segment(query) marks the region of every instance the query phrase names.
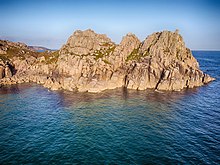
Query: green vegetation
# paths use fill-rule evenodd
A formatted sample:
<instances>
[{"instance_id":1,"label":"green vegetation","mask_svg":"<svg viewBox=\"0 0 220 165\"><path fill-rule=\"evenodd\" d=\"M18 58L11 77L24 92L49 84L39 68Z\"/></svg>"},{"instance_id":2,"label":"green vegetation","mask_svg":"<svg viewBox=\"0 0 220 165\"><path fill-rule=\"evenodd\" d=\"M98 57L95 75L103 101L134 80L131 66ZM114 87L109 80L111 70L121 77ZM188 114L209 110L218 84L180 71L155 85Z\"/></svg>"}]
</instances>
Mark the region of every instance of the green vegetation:
<instances>
[{"instance_id":1,"label":"green vegetation","mask_svg":"<svg viewBox=\"0 0 220 165\"><path fill-rule=\"evenodd\" d=\"M140 56L139 52L139 48L137 48L133 50L128 56L126 60L126 62L132 60L139 60Z\"/></svg>"},{"instance_id":2,"label":"green vegetation","mask_svg":"<svg viewBox=\"0 0 220 165\"><path fill-rule=\"evenodd\" d=\"M102 57L108 56L115 50L116 46L112 46L112 47L107 48L109 49L103 50L96 50L95 53L95 60L98 60L100 58L104 58Z\"/></svg>"},{"instance_id":3,"label":"green vegetation","mask_svg":"<svg viewBox=\"0 0 220 165\"><path fill-rule=\"evenodd\" d=\"M150 56L149 50L147 51L145 51L143 55L143 57Z\"/></svg>"},{"instance_id":4,"label":"green vegetation","mask_svg":"<svg viewBox=\"0 0 220 165\"><path fill-rule=\"evenodd\" d=\"M12 46L8 48L6 52L6 54L4 54L0 55L0 59L2 59L4 61L12 59L13 57L17 57L21 59L22 60L26 59L24 58L28 56L32 56L36 57L38 53L37 52L33 52L27 49L23 49L13 46Z\"/></svg>"},{"instance_id":5,"label":"green vegetation","mask_svg":"<svg viewBox=\"0 0 220 165\"><path fill-rule=\"evenodd\" d=\"M104 53L101 52L101 50L97 51L95 51L95 60L99 60L97 59L102 58L104 57Z\"/></svg>"},{"instance_id":6,"label":"green vegetation","mask_svg":"<svg viewBox=\"0 0 220 165\"><path fill-rule=\"evenodd\" d=\"M0 41L0 46L4 47L5 44L5 46L6 54L2 54L0 55L0 59L4 61L11 61L11 59L15 57L21 59L19 60L24 60L30 58L30 57L39 58L44 57L45 60L41 62L45 62L47 64L56 63L58 59L59 55L59 51L53 51L37 52L30 50L28 47L24 46L17 45L16 43L10 43L10 44L6 42L2 41L1 43Z\"/></svg>"},{"instance_id":7,"label":"green vegetation","mask_svg":"<svg viewBox=\"0 0 220 165\"><path fill-rule=\"evenodd\" d=\"M126 60L126 62L133 60L139 61L142 57L150 56L149 49L143 53L140 53L139 51L140 47L139 47L135 49L128 55L128 56Z\"/></svg>"},{"instance_id":8,"label":"green vegetation","mask_svg":"<svg viewBox=\"0 0 220 165\"><path fill-rule=\"evenodd\" d=\"M108 61L109 60L104 59L103 62L104 60L105 64L107 64L111 65L113 64Z\"/></svg>"},{"instance_id":9,"label":"green vegetation","mask_svg":"<svg viewBox=\"0 0 220 165\"><path fill-rule=\"evenodd\" d=\"M45 63L48 64L56 63L58 59L59 55L59 50L51 52L49 52L45 51L47 52L43 52L39 53L39 56L37 57L40 57L44 56L45 58Z\"/></svg>"},{"instance_id":10,"label":"green vegetation","mask_svg":"<svg viewBox=\"0 0 220 165\"><path fill-rule=\"evenodd\" d=\"M111 46L113 47L109 47L106 51L107 55L108 55L115 50L116 46Z\"/></svg>"},{"instance_id":11,"label":"green vegetation","mask_svg":"<svg viewBox=\"0 0 220 165\"><path fill-rule=\"evenodd\" d=\"M13 47L7 49L7 54L5 55L9 58L11 58L18 55L20 50L20 49Z\"/></svg>"},{"instance_id":12,"label":"green vegetation","mask_svg":"<svg viewBox=\"0 0 220 165\"><path fill-rule=\"evenodd\" d=\"M9 60L7 56L3 55L0 55L0 59L3 61L8 61Z\"/></svg>"},{"instance_id":13,"label":"green vegetation","mask_svg":"<svg viewBox=\"0 0 220 165\"><path fill-rule=\"evenodd\" d=\"M111 43L105 42L107 43L103 43L100 45L107 47L113 45Z\"/></svg>"}]
</instances>

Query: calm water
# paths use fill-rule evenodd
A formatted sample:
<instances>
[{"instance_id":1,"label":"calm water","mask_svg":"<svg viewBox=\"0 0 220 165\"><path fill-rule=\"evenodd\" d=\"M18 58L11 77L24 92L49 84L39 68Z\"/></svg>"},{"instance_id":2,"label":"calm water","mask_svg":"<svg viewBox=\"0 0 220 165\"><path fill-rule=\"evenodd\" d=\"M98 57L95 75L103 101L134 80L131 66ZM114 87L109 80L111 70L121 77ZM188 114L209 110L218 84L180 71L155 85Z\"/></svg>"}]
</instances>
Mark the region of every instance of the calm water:
<instances>
[{"instance_id":1,"label":"calm water","mask_svg":"<svg viewBox=\"0 0 220 165\"><path fill-rule=\"evenodd\" d=\"M199 62L202 70L218 79L217 80L205 86L180 92L172 92L160 93L149 90L145 91L126 90L120 89L106 91L99 94L60 92L50 91L38 85L30 85L26 84L15 86L0 88L0 164L114 164L219 164L220 160L220 52L193 52Z\"/></svg>"}]
</instances>

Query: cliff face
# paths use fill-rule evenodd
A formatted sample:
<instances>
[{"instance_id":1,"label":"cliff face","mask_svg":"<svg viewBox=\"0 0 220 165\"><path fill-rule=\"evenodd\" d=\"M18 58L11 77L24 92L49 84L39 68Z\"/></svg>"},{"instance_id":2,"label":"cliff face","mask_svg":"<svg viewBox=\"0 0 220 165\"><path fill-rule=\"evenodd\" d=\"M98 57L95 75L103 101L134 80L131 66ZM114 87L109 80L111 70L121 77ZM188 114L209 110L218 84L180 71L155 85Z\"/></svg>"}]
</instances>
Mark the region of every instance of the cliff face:
<instances>
[{"instance_id":1,"label":"cliff face","mask_svg":"<svg viewBox=\"0 0 220 165\"><path fill-rule=\"evenodd\" d=\"M28 50L24 58L16 57L10 58L7 62L11 64L16 72L13 76L7 79L2 77L1 84L27 82L31 81L40 83L49 88L54 90L61 89L94 92L99 92L107 89L111 89L119 87L126 87L130 89L134 89L143 90L149 88L160 90L180 90L184 88L191 88L196 86L200 86L213 80L209 75L205 74L199 69L199 65L189 49L185 47L184 41L177 31L173 32L166 31L154 33L148 37L142 42L133 34L127 34L118 45L111 41L106 35L98 34L91 30L77 31L70 37L65 45L63 45L59 52L41 53L32 52ZM5 47L2 43L1 49L3 52ZM5 53L8 54L7 50ZM1 67L0 72L1 75Z\"/></svg>"}]
</instances>

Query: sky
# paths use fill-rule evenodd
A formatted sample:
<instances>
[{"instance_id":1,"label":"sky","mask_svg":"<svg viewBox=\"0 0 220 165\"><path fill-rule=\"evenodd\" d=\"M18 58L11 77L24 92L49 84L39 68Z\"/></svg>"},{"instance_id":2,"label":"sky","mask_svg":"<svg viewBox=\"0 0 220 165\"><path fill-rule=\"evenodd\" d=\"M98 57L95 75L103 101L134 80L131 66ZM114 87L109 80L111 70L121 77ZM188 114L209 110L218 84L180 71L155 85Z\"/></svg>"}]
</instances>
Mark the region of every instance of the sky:
<instances>
[{"instance_id":1,"label":"sky","mask_svg":"<svg viewBox=\"0 0 220 165\"><path fill-rule=\"evenodd\" d=\"M166 30L175 31L175 29L179 29L179 33L183 36L186 46L193 50L220 50L220 1L216 0L130 0L46 0L0 0L0 39L6 39L11 41L22 42L31 45L44 46L53 49L58 49L64 44L65 44L68 38L74 31L79 29L81 30L92 29L97 33L103 33L119 44L123 36L130 32L134 33L141 41L154 32Z\"/></svg>"}]
</instances>

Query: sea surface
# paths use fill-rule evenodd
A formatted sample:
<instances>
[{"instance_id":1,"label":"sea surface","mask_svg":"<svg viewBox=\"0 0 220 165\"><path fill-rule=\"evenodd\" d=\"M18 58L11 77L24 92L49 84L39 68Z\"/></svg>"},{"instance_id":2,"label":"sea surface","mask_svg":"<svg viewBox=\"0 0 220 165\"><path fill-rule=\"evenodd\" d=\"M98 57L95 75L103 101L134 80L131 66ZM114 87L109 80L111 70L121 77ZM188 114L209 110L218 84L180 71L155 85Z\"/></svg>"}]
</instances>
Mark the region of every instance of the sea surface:
<instances>
[{"instance_id":1,"label":"sea surface","mask_svg":"<svg viewBox=\"0 0 220 165\"><path fill-rule=\"evenodd\" d=\"M0 164L101 164L208 164L220 164L220 52L216 51L194 51L193 53L199 62L202 70L207 73L216 78L216 81L204 86L179 92L157 92L150 90L142 91L119 89L105 91L99 94L83 93L78 93L63 91L51 91L39 85L33 84L26 84L9 86L0 88Z\"/></svg>"}]
</instances>

